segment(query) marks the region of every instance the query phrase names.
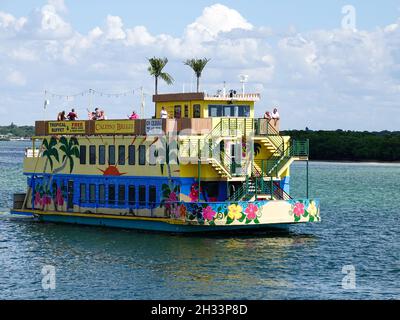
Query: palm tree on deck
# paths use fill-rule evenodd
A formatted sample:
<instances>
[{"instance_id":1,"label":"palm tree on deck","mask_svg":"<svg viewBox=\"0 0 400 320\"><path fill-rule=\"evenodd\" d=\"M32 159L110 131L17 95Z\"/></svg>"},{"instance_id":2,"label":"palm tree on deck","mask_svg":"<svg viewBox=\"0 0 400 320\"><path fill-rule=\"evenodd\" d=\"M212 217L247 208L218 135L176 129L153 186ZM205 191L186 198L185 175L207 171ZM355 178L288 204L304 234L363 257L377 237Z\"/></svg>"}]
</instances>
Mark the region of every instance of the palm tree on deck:
<instances>
[{"instance_id":1,"label":"palm tree on deck","mask_svg":"<svg viewBox=\"0 0 400 320\"><path fill-rule=\"evenodd\" d=\"M163 69L168 62L168 58L158 58L154 57L148 59L150 65L148 68L150 75L154 76L155 80L155 95L159 94L158 93L158 78L160 78L165 81L168 85L171 85L174 81L174 80L171 75L165 72L162 72Z\"/></svg>"},{"instance_id":2,"label":"palm tree on deck","mask_svg":"<svg viewBox=\"0 0 400 320\"><path fill-rule=\"evenodd\" d=\"M188 59L183 63L186 65L192 68L196 75L197 79L197 92L199 92L199 83L202 72L207 63L211 60L210 59L204 58L202 59Z\"/></svg>"}]
</instances>

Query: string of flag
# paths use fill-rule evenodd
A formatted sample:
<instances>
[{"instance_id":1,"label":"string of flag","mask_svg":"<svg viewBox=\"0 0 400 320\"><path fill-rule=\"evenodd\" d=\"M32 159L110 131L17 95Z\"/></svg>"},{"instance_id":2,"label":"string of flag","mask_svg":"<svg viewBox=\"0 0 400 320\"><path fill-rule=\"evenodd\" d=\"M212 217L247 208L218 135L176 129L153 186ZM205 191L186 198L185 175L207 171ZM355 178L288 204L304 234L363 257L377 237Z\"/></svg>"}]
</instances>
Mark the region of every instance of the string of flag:
<instances>
[{"instance_id":1,"label":"string of flag","mask_svg":"<svg viewBox=\"0 0 400 320\"><path fill-rule=\"evenodd\" d=\"M92 89L91 89L73 94L62 94L56 93L46 90L45 91L45 97L54 98L64 99L68 100L71 98L75 98L80 96L84 97L85 96L100 96L110 98L117 98L130 95L134 95L135 90L131 90L123 92L117 93L104 92Z\"/></svg>"}]
</instances>

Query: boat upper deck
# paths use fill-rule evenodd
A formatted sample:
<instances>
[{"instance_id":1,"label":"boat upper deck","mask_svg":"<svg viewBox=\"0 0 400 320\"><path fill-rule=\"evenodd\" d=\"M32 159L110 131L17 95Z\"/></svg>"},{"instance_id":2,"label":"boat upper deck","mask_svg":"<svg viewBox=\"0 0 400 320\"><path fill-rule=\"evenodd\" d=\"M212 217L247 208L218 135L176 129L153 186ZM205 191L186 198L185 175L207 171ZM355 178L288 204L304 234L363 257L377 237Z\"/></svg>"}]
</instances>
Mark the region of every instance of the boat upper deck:
<instances>
[{"instance_id":1,"label":"boat upper deck","mask_svg":"<svg viewBox=\"0 0 400 320\"><path fill-rule=\"evenodd\" d=\"M259 119L232 117L227 117L217 118L192 118L170 119L143 119L127 120L123 119L115 120L90 120L68 121L35 121L35 136L39 137L53 135L134 135L142 136L151 135L160 135L164 133L174 134L197 135L208 134L218 123L222 122L227 129L238 129L242 128L253 131L255 135L262 135L275 134L279 132L279 120L275 126L274 121L263 119Z\"/></svg>"}]
</instances>

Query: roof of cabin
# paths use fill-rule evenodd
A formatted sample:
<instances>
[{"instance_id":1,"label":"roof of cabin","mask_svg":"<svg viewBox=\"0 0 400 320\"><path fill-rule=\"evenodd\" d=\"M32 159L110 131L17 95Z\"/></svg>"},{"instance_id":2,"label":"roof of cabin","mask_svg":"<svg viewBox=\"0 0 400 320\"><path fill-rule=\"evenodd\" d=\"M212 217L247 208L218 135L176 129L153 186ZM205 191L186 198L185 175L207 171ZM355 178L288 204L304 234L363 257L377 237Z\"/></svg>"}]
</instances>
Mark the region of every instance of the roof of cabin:
<instances>
[{"instance_id":1,"label":"roof of cabin","mask_svg":"<svg viewBox=\"0 0 400 320\"><path fill-rule=\"evenodd\" d=\"M202 100L225 101L258 101L260 98L260 94L256 93L238 94L224 94L226 95L220 94L210 95L204 92L195 93L177 93L161 94L153 95L153 102L164 102L185 101Z\"/></svg>"}]
</instances>

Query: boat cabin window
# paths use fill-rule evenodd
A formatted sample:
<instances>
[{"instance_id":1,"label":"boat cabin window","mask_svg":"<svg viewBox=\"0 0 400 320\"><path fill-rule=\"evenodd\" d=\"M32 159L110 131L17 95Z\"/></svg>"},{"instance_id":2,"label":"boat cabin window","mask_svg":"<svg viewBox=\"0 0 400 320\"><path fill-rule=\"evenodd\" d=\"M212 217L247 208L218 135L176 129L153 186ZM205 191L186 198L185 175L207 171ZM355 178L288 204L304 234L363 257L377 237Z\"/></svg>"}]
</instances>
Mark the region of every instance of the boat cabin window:
<instances>
[{"instance_id":1,"label":"boat cabin window","mask_svg":"<svg viewBox=\"0 0 400 320\"><path fill-rule=\"evenodd\" d=\"M248 105L209 105L208 107L208 111L209 117L249 117L250 115L250 106Z\"/></svg>"},{"instance_id":2,"label":"boat cabin window","mask_svg":"<svg viewBox=\"0 0 400 320\"><path fill-rule=\"evenodd\" d=\"M81 165L85 165L86 163L86 146L82 145L80 147L80 163Z\"/></svg>"},{"instance_id":3,"label":"boat cabin window","mask_svg":"<svg viewBox=\"0 0 400 320\"><path fill-rule=\"evenodd\" d=\"M119 185L118 188L118 205L124 205L125 203L125 185Z\"/></svg>"},{"instance_id":4,"label":"boat cabin window","mask_svg":"<svg viewBox=\"0 0 400 320\"><path fill-rule=\"evenodd\" d=\"M116 195L115 185L114 184L110 184L108 187L108 203L111 205L115 205Z\"/></svg>"},{"instance_id":5,"label":"boat cabin window","mask_svg":"<svg viewBox=\"0 0 400 320\"><path fill-rule=\"evenodd\" d=\"M134 145L130 145L128 148L128 161L129 165L135 165L135 147Z\"/></svg>"},{"instance_id":6,"label":"boat cabin window","mask_svg":"<svg viewBox=\"0 0 400 320\"><path fill-rule=\"evenodd\" d=\"M133 185L129 185L128 193L128 197L129 205L134 205L136 201L136 197L135 186Z\"/></svg>"},{"instance_id":7,"label":"boat cabin window","mask_svg":"<svg viewBox=\"0 0 400 320\"><path fill-rule=\"evenodd\" d=\"M124 145L120 145L118 148L118 164L121 165L125 165L125 147Z\"/></svg>"},{"instance_id":8,"label":"boat cabin window","mask_svg":"<svg viewBox=\"0 0 400 320\"><path fill-rule=\"evenodd\" d=\"M96 146L92 145L89 148L89 164L94 165L96 164Z\"/></svg>"},{"instance_id":9,"label":"boat cabin window","mask_svg":"<svg viewBox=\"0 0 400 320\"><path fill-rule=\"evenodd\" d=\"M157 149L156 145L151 145L149 148L149 164L152 165L156 165L157 153Z\"/></svg>"},{"instance_id":10,"label":"boat cabin window","mask_svg":"<svg viewBox=\"0 0 400 320\"><path fill-rule=\"evenodd\" d=\"M140 145L139 148L139 165L145 165L146 163L146 146L144 145Z\"/></svg>"},{"instance_id":11,"label":"boat cabin window","mask_svg":"<svg viewBox=\"0 0 400 320\"><path fill-rule=\"evenodd\" d=\"M115 165L115 147L114 145L110 145L108 149L108 161L109 165Z\"/></svg>"},{"instance_id":12,"label":"boat cabin window","mask_svg":"<svg viewBox=\"0 0 400 320\"><path fill-rule=\"evenodd\" d=\"M90 184L89 187L89 202L91 203L95 203L96 199L96 185L94 184Z\"/></svg>"},{"instance_id":13,"label":"boat cabin window","mask_svg":"<svg viewBox=\"0 0 400 320\"><path fill-rule=\"evenodd\" d=\"M201 113L200 111L201 109L200 104L194 104L193 107L193 118L200 118Z\"/></svg>"},{"instance_id":14,"label":"boat cabin window","mask_svg":"<svg viewBox=\"0 0 400 320\"><path fill-rule=\"evenodd\" d=\"M139 188L139 205L141 206L145 206L146 204L146 186L142 185L140 185Z\"/></svg>"},{"instance_id":15,"label":"boat cabin window","mask_svg":"<svg viewBox=\"0 0 400 320\"><path fill-rule=\"evenodd\" d=\"M179 119L181 118L181 105L175 105L174 108L174 118Z\"/></svg>"},{"instance_id":16,"label":"boat cabin window","mask_svg":"<svg viewBox=\"0 0 400 320\"><path fill-rule=\"evenodd\" d=\"M100 145L99 148L99 165L105 165L105 147L104 145Z\"/></svg>"},{"instance_id":17,"label":"boat cabin window","mask_svg":"<svg viewBox=\"0 0 400 320\"><path fill-rule=\"evenodd\" d=\"M100 184L99 187L99 202L100 204L104 204L105 202L105 186L104 184Z\"/></svg>"},{"instance_id":18,"label":"boat cabin window","mask_svg":"<svg viewBox=\"0 0 400 320\"><path fill-rule=\"evenodd\" d=\"M149 186L149 204L151 205L155 205L156 203L156 187L154 186Z\"/></svg>"},{"instance_id":19,"label":"boat cabin window","mask_svg":"<svg viewBox=\"0 0 400 320\"><path fill-rule=\"evenodd\" d=\"M80 201L81 203L85 203L86 201L86 184L80 184Z\"/></svg>"}]
</instances>

